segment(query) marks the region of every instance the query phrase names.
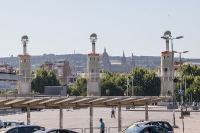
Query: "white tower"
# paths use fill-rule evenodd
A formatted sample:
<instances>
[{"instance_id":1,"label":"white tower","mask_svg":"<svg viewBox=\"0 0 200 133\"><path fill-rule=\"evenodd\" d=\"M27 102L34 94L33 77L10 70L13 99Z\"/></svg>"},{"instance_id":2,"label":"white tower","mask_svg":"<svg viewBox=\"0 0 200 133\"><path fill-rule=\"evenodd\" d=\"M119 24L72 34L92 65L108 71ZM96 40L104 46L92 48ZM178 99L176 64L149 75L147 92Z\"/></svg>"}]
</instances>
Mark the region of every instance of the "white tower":
<instances>
[{"instance_id":1,"label":"white tower","mask_svg":"<svg viewBox=\"0 0 200 133\"><path fill-rule=\"evenodd\" d=\"M171 51L169 51L169 39L165 39L166 41L166 51L161 52L161 66L160 75L159 75L161 79L161 95L166 95L166 93L168 90L172 92L173 92L173 88L172 85L173 87L172 74L173 70L172 69L172 64L173 52ZM171 37L171 33L170 31L166 31L165 33L164 31L164 37L169 38Z\"/></svg>"},{"instance_id":2,"label":"white tower","mask_svg":"<svg viewBox=\"0 0 200 133\"><path fill-rule=\"evenodd\" d=\"M99 58L99 54L96 54L95 51L95 43L97 40L97 35L94 33L90 35L90 40L92 43L92 53L87 55L87 95L90 96L99 96L101 95L100 82L100 67Z\"/></svg>"},{"instance_id":3,"label":"white tower","mask_svg":"<svg viewBox=\"0 0 200 133\"><path fill-rule=\"evenodd\" d=\"M21 55L19 55L19 74L22 75L22 80L20 81L19 88L19 93L23 94L27 94L31 93L31 81L30 83L31 77L31 65L30 60L31 56L27 54L27 50L26 47L29 41L29 40L28 36L24 35L23 37L22 35L21 41L23 45L23 54Z\"/></svg>"}]
</instances>

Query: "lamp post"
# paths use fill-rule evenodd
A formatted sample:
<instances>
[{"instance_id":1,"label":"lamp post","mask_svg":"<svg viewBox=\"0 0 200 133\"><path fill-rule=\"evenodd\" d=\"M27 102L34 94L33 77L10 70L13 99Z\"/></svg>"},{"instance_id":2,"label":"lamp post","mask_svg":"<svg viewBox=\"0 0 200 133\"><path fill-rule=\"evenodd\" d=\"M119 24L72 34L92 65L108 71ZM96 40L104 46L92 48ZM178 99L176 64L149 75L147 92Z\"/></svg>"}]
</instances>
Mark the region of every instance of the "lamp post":
<instances>
[{"instance_id":1,"label":"lamp post","mask_svg":"<svg viewBox=\"0 0 200 133\"><path fill-rule=\"evenodd\" d=\"M174 81L174 57L173 44L173 40L176 39L180 39L184 37L182 36L180 36L173 38L171 35L171 32L169 31L167 31L163 34L165 35L160 38L167 40L165 41L169 41L170 40L171 41L171 45L172 59L171 65L172 73L172 85L173 97L172 95L173 99L173 126L176 127L177 127L175 123L175 108L174 110L175 104L175 98L174 87L175 89L174 84L175 86Z\"/></svg>"},{"instance_id":2,"label":"lamp post","mask_svg":"<svg viewBox=\"0 0 200 133\"><path fill-rule=\"evenodd\" d=\"M132 97L134 94L133 85L133 81L134 77L132 75Z\"/></svg>"},{"instance_id":3,"label":"lamp post","mask_svg":"<svg viewBox=\"0 0 200 133\"><path fill-rule=\"evenodd\" d=\"M127 94L126 94L128 97L128 90L129 86L128 73L126 74L127 82Z\"/></svg>"},{"instance_id":4,"label":"lamp post","mask_svg":"<svg viewBox=\"0 0 200 133\"><path fill-rule=\"evenodd\" d=\"M174 53L178 53L179 55L180 69L179 67L180 71L180 85L181 99L181 117L179 118L183 119L183 107L182 109L183 102L183 98L182 88L182 84L181 80L182 82L181 68L182 63L181 59L181 55L182 53L186 53L190 51L186 51L180 52L174 51ZM186 89L186 88L185 87L185 89Z\"/></svg>"}]
</instances>

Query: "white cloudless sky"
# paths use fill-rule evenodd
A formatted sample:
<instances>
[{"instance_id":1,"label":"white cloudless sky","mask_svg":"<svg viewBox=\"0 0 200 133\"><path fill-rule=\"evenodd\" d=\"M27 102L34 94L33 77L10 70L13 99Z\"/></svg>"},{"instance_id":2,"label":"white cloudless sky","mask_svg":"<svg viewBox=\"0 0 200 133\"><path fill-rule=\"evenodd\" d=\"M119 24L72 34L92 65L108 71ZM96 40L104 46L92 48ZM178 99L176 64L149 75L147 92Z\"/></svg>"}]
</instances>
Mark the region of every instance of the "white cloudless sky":
<instances>
[{"instance_id":1,"label":"white cloudless sky","mask_svg":"<svg viewBox=\"0 0 200 133\"><path fill-rule=\"evenodd\" d=\"M23 53L23 47L21 41L21 37L26 34L29 38L29 42L27 46L27 51L30 55L55 54L68 54L79 53L86 54L92 52L92 46L89 38L91 33L96 33L98 38L96 45L96 53L102 53L105 47L109 55L114 56L122 56L123 51L125 52L125 56L131 56L132 53L137 56L160 56L160 52L165 51L165 41L160 38L166 30L170 30L173 37L184 36L182 39L173 41L173 47L175 51L181 52L186 50L190 52L183 55L181 57L190 58L200 58L199 46L200 40L200 0L194 0L190 1L188 0L31 0L0 0L0 57L7 57L10 55L16 56Z\"/></svg>"}]
</instances>

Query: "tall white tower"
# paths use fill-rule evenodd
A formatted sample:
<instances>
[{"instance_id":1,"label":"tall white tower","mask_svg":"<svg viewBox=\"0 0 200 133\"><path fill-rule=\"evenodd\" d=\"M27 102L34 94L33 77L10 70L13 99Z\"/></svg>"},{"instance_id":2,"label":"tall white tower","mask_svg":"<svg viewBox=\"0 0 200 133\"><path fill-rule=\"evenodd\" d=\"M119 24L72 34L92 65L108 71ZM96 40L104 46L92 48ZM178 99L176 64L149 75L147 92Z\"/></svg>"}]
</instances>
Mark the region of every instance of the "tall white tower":
<instances>
[{"instance_id":1,"label":"tall white tower","mask_svg":"<svg viewBox=\"0 0 200 133\"><path fill-rule=\"evenodd\" d=\"M161 53L161 62L160 75L159 75L161 79L161 95L166 95L166 93L168 90L172 92L173 92L173 84L172 77L173 69L172 71L173 52L171 51L169 51L169 39L165 39L166 41L166 50L162 52ZM171 33L170 31L166 31L165 33L164 31L164 37L169 38L171 37Z\"/></svg>"},{"instance_id":2,"label":"tall white tower","mask_svg":"<svg viewBox=\"0 0 200 133\"><path fill-rule=\"evenodd\" d=\"M20 81L19 88L19 93L23 94L27 94L31 93L31 66L30 60L31 56L27 53L27 47L26 47L29 41L29 39L27 35L23 35L25 36L22 36L21 41L23 45L23 54L21 55L19 55L19 74L22 75L22 80Z\"/></svg>"},{"instance_id":3,"label":"tall white tower","mask_svg":"<svg viewBox=\"0 0 200 133\"><path fill-rule=\"evenodd\" d=\"M95 53L95 43L97 40L97 35L94 33L90 35L90 40L92 43L92 53L88 54L87 57L87 96L99 96L101 95L100 82L100 69L99 56L100 58L99 54Z\"/></svg>"}]
</instances>

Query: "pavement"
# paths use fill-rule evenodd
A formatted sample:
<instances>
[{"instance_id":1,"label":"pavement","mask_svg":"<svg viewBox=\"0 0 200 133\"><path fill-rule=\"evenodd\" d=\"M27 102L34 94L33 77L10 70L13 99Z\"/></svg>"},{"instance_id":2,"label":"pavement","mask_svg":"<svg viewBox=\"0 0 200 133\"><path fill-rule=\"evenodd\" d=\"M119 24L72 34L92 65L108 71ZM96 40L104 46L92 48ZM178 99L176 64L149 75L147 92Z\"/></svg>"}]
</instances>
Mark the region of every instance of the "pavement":
<instances>
[{"instance_id":1,"label":"pavement","mask_svg":"<svg viewBox=\"0 0 200 133\"><path fill-rule=\"evenodd\" d=\"M81 109L75 109L77 110L69 109L71 110L63 109L63 127L68 129L72 129L81 133L89 133L90 118L89 113L89 108L85 108ZM180 119L180 109L175 109L175 125L179 128L174 128L174 133L195 133L200 131L200 126L198 125L200 122L200 110L194 111L189 109L187 110L192 112L190 112L190 116L184 117L184 119ZM44 126L46 129L59 128L59 109L44 109L40 111L31 111L31 124L36 125ZM102 118L105 123L105 125L110 132L111 133L118 133L118 109L115 114L116 118L111 118L111 108L107 107L95 107L93 110L93 121L94 133L99 133L99 118ZM123 106L121 110L122 112L122 129L123 129L132 123L145 119L145 110L143 106L128 110ZM148 111L149 120L160 120L167 121L173 126L173 110L168 110L166 106L149 106L149 113ZM4 121L13 120L18 120L26 122L27 120L27 116L26 112L24 112L17 110L0 110L0 119ZM184 132L182 131L184 126Z\"/></svg>"}]
</instances>

